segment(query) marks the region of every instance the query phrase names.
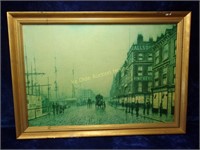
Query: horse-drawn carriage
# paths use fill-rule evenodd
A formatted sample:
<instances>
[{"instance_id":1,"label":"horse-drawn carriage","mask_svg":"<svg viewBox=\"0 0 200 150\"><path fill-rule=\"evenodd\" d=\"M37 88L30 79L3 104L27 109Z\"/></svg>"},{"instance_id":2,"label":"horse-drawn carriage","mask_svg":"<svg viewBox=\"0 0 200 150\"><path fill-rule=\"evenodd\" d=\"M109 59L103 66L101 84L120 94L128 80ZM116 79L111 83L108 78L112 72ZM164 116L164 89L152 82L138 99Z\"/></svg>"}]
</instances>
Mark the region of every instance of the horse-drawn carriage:
<instances>
[{"instance_id":1,"label":"horse-drawn carriage","mask_svg":"<svg viewBox=\"0 0 200 150\"><path fill-rule=\"evenodd\" d=\"M101 108L105 109L106 106L105 101L106 100L104 100L102 95L99 94L95 97L96 99L95 107L97 108Z\"/></svg>"}]
</instances>

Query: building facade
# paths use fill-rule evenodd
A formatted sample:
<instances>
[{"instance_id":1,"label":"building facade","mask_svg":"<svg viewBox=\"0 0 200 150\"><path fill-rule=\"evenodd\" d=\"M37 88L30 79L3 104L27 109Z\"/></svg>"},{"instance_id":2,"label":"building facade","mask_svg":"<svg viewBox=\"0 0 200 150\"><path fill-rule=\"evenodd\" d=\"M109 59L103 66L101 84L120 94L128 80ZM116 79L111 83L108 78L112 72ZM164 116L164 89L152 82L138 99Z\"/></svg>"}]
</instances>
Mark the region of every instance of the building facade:
<instances>
[{"instance_id":1,"label":"building facade","mask_svg":"<svg viewBox=\"0 0 200 150\"><path fill-rule=\"evenodd\" d=\"M137 39L137 43L132 45L127 54L127 57L122 66L115 76L114 75L112 86L110 92L111 99L120 103L134 102L138 101L140 105L144 105L147 101L151 103L152 108L152 112L157 112L161 111L165 113L173 113L174 107L175 69L176 54L176 25L171 29L167 29L165 33L159 37L158 36L156 42L150 37L148 41L144 41L143 37L140 33Z\"/></svg>"},{"instance_id":2,"label":"building facade","mask_svg":"<svg viewBox=\"0 0 200 150\"><path fill-rule=\"evenodd\" d=\"M76 98L78 99L78 103L82 104L86 104L87 100L90 99L93 101L95 101L95 96L96 96L94 92L90 89L89 89L80 88L76 90Z\"/></svg>"},{"instance_id":3,"label":"building facade","mask_svg":"<svg viewBox=\"0 0 200 150\"><path fill-rule=\"evenodd\" d=\"M142 35L138 35L137 44L133 44L128 54L128 58L130 57L132 57L132 59L130 58L131 61L128 62L130 62L131 78L130 83L131 87L132 99L139 102L139 104L143 104L147 102L145 101L150 101L151 97L152 79L152 66L153 60L152 47L154 43L153 39L149 37L149 41L144 41Z\"/></svg>"},{"instance_id":4,"label":"building facade","mask_svg":"<svg viewBox=\"0 0 200 150\"><path fill-rule=\"evenodd\" d=\"M152 73L153 57L152 48L155 42L154 42L152 38L149 38L149 41L144 41L142 35L138 35L137 42L137 43L132 45L127 54L127 58L122 66L114 78L110 94L112 98L116 98L114 99L120 102L118 103L128 103L134 101L134 102L138 101L140 105L141 104L145 103L147 100L150 101L152 94L151 90L152 86L152 78L153 74Z\"/></svg>"},{"instance_id":5,"label":"building facade","mask_svg":"<svg viewBox=\"0 0 200 150\"><path fill-rule=\"evenodd\" d=\"M166 34L164 34L157 38L157 42L153 48L154 58L152 69L153 69L153 86L152 90L153 104L153 109L151 109L155 112L161 111L164 113L169 114L169 113L173 114L174 112L174 107L175 87L175 77L176 71L175 73L176 68L175 63L176 65L176 28L175 26L171 29L167 29L165 33Z\"/></svg>"}]
</instances>

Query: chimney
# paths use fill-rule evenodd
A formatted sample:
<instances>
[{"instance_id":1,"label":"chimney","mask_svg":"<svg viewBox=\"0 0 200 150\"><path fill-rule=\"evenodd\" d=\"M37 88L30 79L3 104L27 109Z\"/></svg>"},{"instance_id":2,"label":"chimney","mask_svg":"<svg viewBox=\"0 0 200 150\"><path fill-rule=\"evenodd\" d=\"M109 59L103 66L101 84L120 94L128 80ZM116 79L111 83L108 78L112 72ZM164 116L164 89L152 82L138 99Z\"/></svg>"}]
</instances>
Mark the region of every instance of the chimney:
<instances>
[{"instance_id":1,"label":"chimney","mask_svg":"<svg viewBox=\"0 0 200 150\"><path fill-rule=\"evenodd\" d=\"M149 42L153 42L153 38L151 36L149 39Z\"/></svg>"},{"instance_id":2,"label":"chimney","mask_svg":"<svg viewBox=\"0 0 200 150\"><path fill-rule=\"evenodd\" d=\"M137 40L137 44L141 44L143 41L143 35L141 34L139 34Z\"/></svg>"}]
</instances>

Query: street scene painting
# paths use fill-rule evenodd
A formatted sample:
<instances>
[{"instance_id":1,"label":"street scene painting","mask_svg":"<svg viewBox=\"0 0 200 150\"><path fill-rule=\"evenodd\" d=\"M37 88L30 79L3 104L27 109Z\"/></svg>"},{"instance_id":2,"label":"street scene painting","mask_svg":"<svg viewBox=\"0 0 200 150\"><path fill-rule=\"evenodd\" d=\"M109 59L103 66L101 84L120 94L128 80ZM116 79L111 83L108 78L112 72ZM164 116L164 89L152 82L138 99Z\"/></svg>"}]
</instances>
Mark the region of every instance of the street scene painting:
<instances>
[{"instance_id":1,"label":"street scene painting","mask_svg":"<svg viewBox=\"0 0 200 150\"><path fill-rule=\"evenodd\" d=\"M176 24L139 24L135 25L131 24L112 25L100 24L91 25L87 24L83 25L68 24L56 25L22 25L24 56L25 78L28 121L28 126L45 126L90 125L123 124L150 123L165 123L174 122L175 98L176 55L177 28Z\"/></svg>"}]
</instances>

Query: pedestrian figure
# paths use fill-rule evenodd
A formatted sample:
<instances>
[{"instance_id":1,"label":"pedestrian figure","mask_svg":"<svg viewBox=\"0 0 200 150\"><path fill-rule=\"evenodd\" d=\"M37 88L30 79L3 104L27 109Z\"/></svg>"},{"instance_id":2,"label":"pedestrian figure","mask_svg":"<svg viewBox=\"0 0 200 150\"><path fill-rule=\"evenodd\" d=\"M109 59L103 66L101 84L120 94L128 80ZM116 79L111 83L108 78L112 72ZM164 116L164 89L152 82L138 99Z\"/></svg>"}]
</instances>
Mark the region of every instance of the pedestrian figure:
<instances>
[{"instance_id":1,"label":"pedestrian figure","mask_svg":"<svg viewBox=\"0 0 200 150\"><path fill-rule=\"evenodd\" d=\"M66 105L62 105L62 112L64 115L64 110L66 109Z\"/></svg>"},{"instance_id":2,"label":"pedestrian figure","mask_svg":"<svg viewBox=\"0 0 200 150\"><path fill-rule=\"evenodd\" d=\"M64 105L62 105L60 106L61 110L62 115L64 112Z\"/></svg>"},{"instance_id":3,"label":"pedestrian figure","mask_svg":"<svg viewBox=\"0 0 200 150\"><path fill-rule=\"evenodd\" d=\"M119 105L119 100L117 100L115 104L116 104L116 107L120 106Z\"/></svg>"},{"instance_id":4,"label":"pedestrian figure","mask_svg":"<svg viewBox=\"0 0 200 150\"><path fill-rule=\"evenodd\" d=\"M88 108L92 107L91 106L92 101L90 100L92 99L88 98L87 105Z\"/></svg>"},{"instance_id":5,"label":"pedestrian figure","mask_svg":"<svg viewBox=\"0 0 200 150\"><path fill-rule=\"evenodd\" d=\"M124 107L124 101L123 99L121 105L122 103L122 107Z\"/></svg>"},{"instance_id":6,"label":"pedestrian figure","mask_svg":"<svg viewBox=\"0 0 200 150\"><path fill-rule=\"evenodd\" d=\"M133 114L134 106L135 105L133 101L131 103L131 114Z\"/></svg>"},{"instance_id":7,"label":"pedestrian figure","mask_svg":"<svg viewBox=\"0 0 200 150\"><path fill-rule=\"evenodd\" d=\"M139 104L137 99L136 106L136 117L138 117L139 113Z\"/></svg>"},{"instance_id":8,"label":"pedestrian figure","mask_svg":"<svg viewBox=\"0 0 200 150\"><path fill-rule=\"evenodd\" d=\"M129 99L128 104L128 111L130 114L131 110L131 101Z\"/></svg>"},{"instance_id":9,"label":"pedestrian figure","mask_svg":"<svg viewBox=\"0 0 200 150\"><path fill-rule=\"evenodd\" d=\"M162 113L163 105L161 100L160 107L160 117L162 117Z\"/></svg>"},{"instance_id":10,"label":"pedestrian figure","mask_svg":"<svg viewBox=\"0 0 200 150\"><path fill-rule=\"evenodd\" d=\"M149 115L150 103L151 102L147 101L147 115Z\"/></svg>"},{"instance_id":11,"label":"pedestrian figure","mask_svg":"<svg viewBox=\"0 0 200 150\"><path fill-rule=\"evenodd\" d=\"M105 109L106 108L106 104L104 100L103 102L103 108Z\"/></svg>"},{"instance_id":12,"label":"pedestrian figure","mask_svg":"<svg viewBox=\"0 0 200 150\"><path fill-rule=\"evenodd\" d=\"M59 105L59 114L62 114L63 112L63 110L62 105Z\"/></svg>"},{"instance_id":13,"label":"pedestrian figure","mask_svg":"<svg viewBox=\"0 0 200 150\"><path fill-rule=\"evenodd\" d=\"M144 101L143 108L143 115L145 115L146 107L146 103Z\"/></svg>"},{"instance_id":14,"label":"pedestrian figure","mask_svg":"<svg viewBox=\"0 0 200 150\"><path fill-rule=\"evenodd\" d=\"M128 101L126 99L125 104L125 111L127 114L128 110Z\"/></svg>"},{"instance_id":15,"label":"pedestrian figure","mask_svg":"<svg viewBox=\"0 0 200 150\"><path fill-rule=\"evenodd\" d=\"M56 114L60 113L59 112L59 106L57 102L55 105Z\"/></svg>"},{"instance_id":16,"label":"pedestrian figure","mask_svg":"<svg viewBox=\"0 0 200 150\"><path fill-rule=\"evenodd\" d=\"M154 107L152 105L152 113L158 113L158 111L155 111ZM154 94L154 100L152 101L157 101L158 99L157 100L157 96L158 95Z\"/></svg>"},{"instance_id":17,"label":"pedestrian figure","mask_svg":"<svg viewBox=\"0 0 200 150\"><path fill-rule=\"evenodd\" d=\"M55 106L54 102L52 104L53 114L55 117Z\"/></svg>"}]
</instances>

